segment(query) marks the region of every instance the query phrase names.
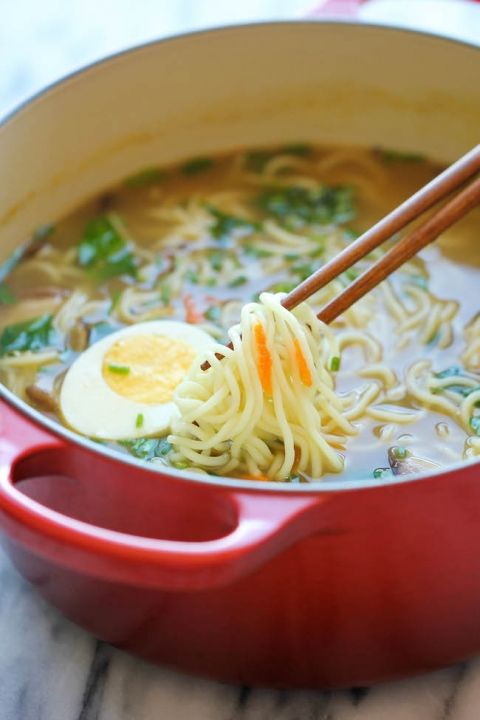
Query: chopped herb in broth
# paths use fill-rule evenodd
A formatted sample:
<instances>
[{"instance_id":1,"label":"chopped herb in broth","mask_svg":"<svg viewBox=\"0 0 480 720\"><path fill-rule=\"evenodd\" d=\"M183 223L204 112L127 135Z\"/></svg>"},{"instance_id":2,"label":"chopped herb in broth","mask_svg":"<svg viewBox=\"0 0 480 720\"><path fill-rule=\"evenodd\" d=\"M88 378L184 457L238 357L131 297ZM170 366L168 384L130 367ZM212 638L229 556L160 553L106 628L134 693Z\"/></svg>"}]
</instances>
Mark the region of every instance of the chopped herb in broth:
<instances>
[{"instance_id":1,"label":"chopped herb in broth","mask_svg":"<svg viewBox=\"0 0 480 720\"><path fill-rule=\"evenodd\" d=\"M112 364L108 364L107 368L110 372L121 375L128 375L130 372L130 367L122 365Z\"/></svg>"},{"instance_id":2,"label":"chopped herb in broth","mask_svg":"<svg viewBox=\"0 0 480 720\"><path fill-rule=\"evenodd\" d=\"M263 171L266 165L271 159L275 157L275 151L258 150L247 153L245 160L245 166L248 171L259 173Z\"/></svg>"},{"instance_id":3,"label":"chopped herb in broth","mask_svg":"<svg viewBox=\"0 0 480 720\"><path fill-rule=\"evenodd\" d=\"M399 162L406 163L421 163L426 161L426 157L418 153L404 152L391 149L383 149L379 148L377 152L382 160L387 164Z\"/></svg>"},{"instance_id":4,"label":"chopped herb in broth","mask_svg":"<svg viewBox=\"0 0 480 720\"><path fill-rule=\"evenodd\" d=\"M470 418L469 423L471 428L475 435L480 436L480 416Z\"/></svg>"},{"instance_id":5,"label":"chopped herb in broth","mask_svg":"<svg viewBox=\"0 0 480 720\"><path fill-rule=\"evenodd\" d=\"M373 477L374 479L378 479L393 478L392 468L376 468L373 472Z\"/></svg>"},{"instance_id":6,"label":"chopped herb in broth","mask_svg":"<svg viewBox=\"0 0 480 720\"><path fill-rule=\"evenodd\" d=\"M52 223L39 226L35 229L30 239L24 244L16 248L2 264L0 267L0 282L4 281L16 267L20 261L37 253L52 235L55 231L55 227Z\"/></svg>"},{"instance_id":7,"label":"chopped herb in broth","mask_svg":"<svg viewBox=\"0 0 480 720\"><path fill-rule=\"evenodd\" d=\"M210 231L213 237L218 240L224 242L230 240L232 235L233 234L240 230L244 234L252 234L258 227L247 220L224 213L214 207L210 206L207 208L215 220L210 227Z\"/></svg>"},{"instance_id":8,"label":"chopped herb in broth","mask_svg":"<svg viewBox=\"0 0 480 720\"><path fill-rule=\"evenodd\" d=\"M6 284L2 283L0 286L0 304L7 305L15 303L16 297Z\"/></svg>"},{"instance_id":9,"label":"chopped herb in broth","mask_svg":"<svg viewBox=\"0 0 480 720\"><path fill-rule=\"evenodd\" d=\"M129 275L135 277L137 270L137 265L134 254L119 231L118 225L111 216L103 216L93 219L86 225L83 236L78 246L77 257L79 265L92 273L92 277L99 283L118 275Z\"/></svg>"},{"instance_id":10,"label":"chopped herb in broth","mask_svg":"<svg viewBox=\"0 0 480 720\"><path fill-rule=\"evenodd\" d=\"M279 282L274 284L268 288L269 291L275 293L290 293L298 284L294 282ZM258 293L253 297L258 298Z\"/></svg>"},{"instance_id":11,"label":"chopped herb in broth","mask_svg":"<svg viewBox=\"0 0 480 720\"><path fill-rule=\"evenodd\" d=\"M338 372L340 368L341 363L341 359L340 356L335 356L331 358L330 363L330 370L333 372Z\"/></svg>"},{"instance_id":12,"label":"chopped herb in broth","mask_svg":"<svg viewBox=\"0 0 480 720\"><path fill-rule=\"evenodd\" d=\"M278 220L293 228L301 227L307 224L317 225L337 224L347 222L355 216L353 201L353 190L350 186L338 187L321 187L315 190L294 186L284 188L276 188L263 191L258 198L258 206L268 214L273 216Z\"/></svg>"},{"instance_id":13,"label":"chopped herb in broth","mask_svg":"<svg viewBox=\"0 0 480 720\"><path fill-rule=\"evenodd\" d=\"M205 310L204 315L206 319L212 321L210 322L218 323L220 322L222 313L220 305L213 305Z\"/></svg>"},{"instance_id":14,"label":"chopped herb in broth","mask_svg":"<svg viewBox=\"0 0 480 720\"><path fill-rule=\"evenodd\" d=\"M148 461L154 458L163 458L168 455L172 448L171 444L164 438L139 438L134 440L127 440L121 441L121 445L127 449L134 457ZM142 424L136 427L141 427Z\"/></svg>"},{"instance_id":15,"label":"chopped herb in broth","mask_svg":"<svg viewBox=\"0 0 480 720\"><path fill-rule=\"evenodd\" d=\"M55 224L49 223L40 226L36 228L33 234L32 238L34 242L43 242L52 236L55 231Z\"/></svg>"},{"instance_id":16,"label":"chopped herb in broth","mask_svg":"<svg viewBox=\"0 0 480 720\"><path fill-rule=\"evenodd\" d=\"M313 147L305 143L293 143L276 149L266 150L255 150L247 153L245 157L245 168L250 171L260 173L265 170L266 164L277 157L286 155L292 156L305 157L311 154Z\"/></svg>"},{"instance_id":17,"label":"chopped herb in broth","mask_svg":"<svg viewBox=\"0 0 480 720\"><path fill-rule=\"evenodd\" d=\"M34 352L53 345L55 340L55 332L53 328L53 319L52 315L44 315L33 319L9 325L3 329L0 339L0 356L4 356L9 354L25 352Z\"/></svg>"},{"instance_id":18,"label":"chopped herb in broth","mask_svg":"<svg viewBox=\"0 0 480 720\"><path fill-rule=\"evenodd\" d=\"M221 342L228 342L227 330L239 320L242 304L258 298L263 291L286 293L350 244L358 235L441 170L419 154L382 149L320 147L298 142L210 157L197 157L167 168L156 165L156 160L54 225L43 225L0 266L0 380L26 401L64 422L60 399L67 369L108 337L124 352L129 335L116 335L148 322L181 322ZM337 345L325 358L325 372L357 433L342 444L331 431L329 441L346 460L342 478L384 480L410 472L421 472L480 455L480 331L478 289L480 277L480 249L471 239L478 236L479 214L478 210L351 308L331 326ZM159 348L146 337L131 344L132 358L121 354L95 368L98 376L112 380L119 392L139 394L143 401L131 405L131 416L123 435L110 436L107 422L100 433L84 433L147 462L157 459L181 469L191 467L191 461L174 454L165 423L151 432L152 410L145 377L159 389L167 373L148 371L162 355L167 370L175 373L182 352L187 367L189 349L176 344ZM385 251L378 249L322 289L309 301L316 313ZM303 379L308 382L309 370L299 346L291 350ZM309 475L296 467L280 480L295 483L311 482ZM280 448L267 435L262 441L274 457ZM336 479L338 474L320 472L321 478ZM98 409L92 398L92 417ZM208 472L219 474L214 463ZM172 382L182 379L179 371Z\"/></svg>"},{"instance_id":19,"label":"chopped herb in broth","mask_svg":"<svg viewBox=\"0 0 480 720\"><path fill-rule=\"evenodd\" d=\"M181 170L184 175L196 175L212 168L214 164L212 158L202 157L198 157L200 158L195 158L188 161L181 166Z\"/></svg>"},{"instance_id":20,"label":"chopped herb in broth","mask_svg":"<svg viewBox=\"0 0 480 720\"><path fill-rule=\"evenodd\" d=\"M149 167L129 177L125 180L125 186L133 188L139 188L151 185L154 185L163 181L167 178L167 174L163 169L156 167Z\"/></svg>"},{"instance_id":21,"label":"chopped herb in broth","mask_svg":"<svg viewBox=\"0 0 480 720\"><path fill-rule=\"evenodd\" d=\"M309 156L313 151L313 147L306 143L293 143L284 146L281 150L281 154L294 155L304 157Z\"/></svg>"}]
</instances>

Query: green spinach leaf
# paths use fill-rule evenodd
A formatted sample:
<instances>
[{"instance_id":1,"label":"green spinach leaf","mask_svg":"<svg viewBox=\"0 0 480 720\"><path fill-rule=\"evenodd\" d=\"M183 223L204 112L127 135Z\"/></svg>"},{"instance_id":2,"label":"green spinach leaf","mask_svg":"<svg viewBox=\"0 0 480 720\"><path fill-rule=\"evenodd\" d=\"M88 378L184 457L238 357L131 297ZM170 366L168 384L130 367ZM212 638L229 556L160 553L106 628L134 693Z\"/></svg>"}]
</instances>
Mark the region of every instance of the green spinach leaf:
<instances>
[{"instance_id":1,"label":"green spinach leaf","mask_svg":"<svg viewBox=\"0 0 480 720\"><path fill-rule=\"evenodd\" d=\"M480 416L475 416L470 418L470 426L473 431L475 435L480 436Z\"/></svg>"},{"instance_id":2,"label":"green spinach leaf","mask_svg":"<svg viewBox=\"0 0 480 720\"><path fill-rule=\"evenodd\" d=\"M124 440L120 441L120 444L127 448L134 457L144 460L149 461L156 457L164 457L171 451L172 446L165 437L160 438L139 438L131 440Z\"/></svg>"},{"instance_id":3,"label":"green spinach leaf","mask_svg":"<svg viewBox=\"0 0 480 720\"><path fill-rule=\"evenodd\" d=\"M432 387L432 393L437 394L446 391L453 392L464 398L468 397L472 393L480 390L480 377L474 374L469 374L464 371L462 367L458 366L451 366L440 372L435 373L434 377L441 379L446 379L451 378L451 382L449 384L438 387ZM477 384L472 386L462 384L455 379L457 378L463 378L473 379ZM480 403L476 403L477 408Z\"/></svg>"},{"instance_id":4,"label":"green spinach leaf","mask_svg":"<svg viewBox=\"0 0 480 720\"><path fill-rule=\"evenodd\" d=\"M332 187L323 187L316 189L309 189L298 186L291 186L284 188L272 188L264 191L257 197L257 204L260 209L287 227L296 228L309 224L318 224L322 225L347 222L353 218L355 214L353 199L353 190L350 186Z\"/></svg>"},{"instance_id":5,"label":"green spinach leaf","mask_svg":"<svg viewBox=\"0 0 480 720\"><path fill-rule=\"evenodd\" d=\"M135 257L128 245L108 216L100 216L89 221L86 226L83 237L78 246L77 258L79 265L87 269L98 283L119 275L128 275L136 277L137 265Z\"/></svg>"},{"instance_id":6,"label":"green spinach leaf","mask_svg":"<svg viewBox=\"0 0 480 720\"><path fill-rule=\"evenodd\" d=\"M215 220L210 227L210 232L213 237L220 241L225 241L231 236L233 232L241 230L243 234L250 234L258 229L258 225L242 218L227 214L212 206L208 206L208 210Z\"/></svg>"},{"instance_id":7,"label":"green spinach leaf","mask_svg":"<svg viewBox=\"0 0 480 720\"><path fill-rule=\"evenodd\" d=\"M200 173L213 167L213 159L206 157L197 157L199 158L194 158L188 161L181 166L181 172L185 175L191 176Z\"/></svg>"},{"instance_id":8,"label":"green spinach leaf","mask_svg":"<svg viewBox=\"0 0 480 720\"><path fill-rule=\"evenodd\" d=\"M220 305L212 305L206 309L204 313L205 318L214 323L219 323L221 319L222 313L222 309Z\"/></svg>"},{"instance_id":9,"label":"green spinach leaf","mask_svg":"<svg viewBox=\"0 0 480 720\"><path fill-rule=\"evenodd\" d=\"M52 345L55 338L55 332L52 325L53 315L47 314L29 320L10 325L5 327L0 337L0 357L14 352L37 351Z\"/></svg>"}]
</instances>

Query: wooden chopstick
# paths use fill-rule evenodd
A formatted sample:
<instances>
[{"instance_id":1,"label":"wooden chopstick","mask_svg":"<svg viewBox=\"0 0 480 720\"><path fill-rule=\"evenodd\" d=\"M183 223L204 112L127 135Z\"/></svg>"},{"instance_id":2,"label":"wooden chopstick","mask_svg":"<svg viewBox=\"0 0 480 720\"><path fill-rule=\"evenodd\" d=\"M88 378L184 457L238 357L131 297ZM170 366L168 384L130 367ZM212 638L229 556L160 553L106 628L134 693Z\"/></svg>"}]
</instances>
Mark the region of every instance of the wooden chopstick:
<instances>
[{"instance_id":1,"label":"wooden chopstick","mask_svg":"<svg viewBox=\"0 0 480 720\"><path fill-rule=\"evenodd\" d=\"M309 297L370 252L388 239L394 234L461 185L473 175L480 170L480 144L471 150L368 230L333 259L314 273L295 288L281 301L285 308L291 310Z\"/></svg>"},{"instance_id":2,"label":"wooden chopstick","mask_svg":"<svg viewBox=\"0 0 480 720\"><path fill-rule=\"evenodd\" d=\"M323 308L318 314L318 318L327 324L331 322L358 300L440 235L444 231L480 203L480 177L479 177L434 214L423 224L415 229L396 244L376 263L356 279L341 293Z\"/></svg>"},{"instance_id":3,"label":"wooden chopstick","mask_svg":"<svg viewBox=\"0 0 480 720\"><path fill-rule=\"evenodd\" d=\"M353 242L333 259L301 283L283 299L282 304L286 309L291 310L331 281L416 218L480 171L480 145L477 145ZM480 203L480 178L478 178L435 213L423 224L403 238L376 263L356 279L341 293L323 308L317 315L319 319L328 324L441 234L445 230ZM201 367L207 371L211 365L206 360ZM232 342L226 346L232 349Z\"/></svg>"}]
</instances>

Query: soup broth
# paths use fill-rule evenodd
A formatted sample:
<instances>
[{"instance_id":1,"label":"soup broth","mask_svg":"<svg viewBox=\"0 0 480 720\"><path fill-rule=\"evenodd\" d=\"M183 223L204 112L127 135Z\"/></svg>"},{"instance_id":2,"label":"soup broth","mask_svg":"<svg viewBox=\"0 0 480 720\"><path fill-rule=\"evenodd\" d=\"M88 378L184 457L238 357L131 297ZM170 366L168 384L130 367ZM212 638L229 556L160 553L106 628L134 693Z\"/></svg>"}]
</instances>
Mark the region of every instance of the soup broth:
<instances>
[{"instance_id":1,"label":"soup broth","mask_svg":"<svg viewBox=\"0 0 480 720\"><path fill-rule=\"evenodd\" d=\"M202 350L205 334L222 343L228 342L228 329L239 320L243 304L257 300L261 292L286 293L442 169L424 158L382 149L298 145L236 152L213 158L196 158L168 168L151 167L133 175L53 225L36 229L21 258L13 256L6 265L9 271L0 287L0 380L27 403L93 439L148 462L185 468L193 463L171 446L167 405L192 362L187 346ZM341 478L380 478L430 470L480 455L480 327L478 291L480 277L479 213L477 209L331 324L338 353L328 357L327 370L355 433L333 446L344 460ZM387 243L308 300L316 312L385 252ZM294 465L285 476L258 472L258 478L297 483L340 476L328 470L312 478ZM125 405L112 403L110 422L106 402L101 426L93 422L104 397L83 380L94 375L111 398L117 394ZM175 324L163 340L148 338L143 323L177 321L189 326L181 337ZM257 471L240 466L227 473L239 477L257 477ZM114 343L96 361L89 348L103 347L108 336ZM89 359L79 369L78 392L73 369L81 356ZM139 331L116 336L117 331L138 326ZM148 425L153 405L157 425ZM121 421L122 407L131 408ZM271 452L283 452L275 442Z\"/></svg>"}]
</instances>

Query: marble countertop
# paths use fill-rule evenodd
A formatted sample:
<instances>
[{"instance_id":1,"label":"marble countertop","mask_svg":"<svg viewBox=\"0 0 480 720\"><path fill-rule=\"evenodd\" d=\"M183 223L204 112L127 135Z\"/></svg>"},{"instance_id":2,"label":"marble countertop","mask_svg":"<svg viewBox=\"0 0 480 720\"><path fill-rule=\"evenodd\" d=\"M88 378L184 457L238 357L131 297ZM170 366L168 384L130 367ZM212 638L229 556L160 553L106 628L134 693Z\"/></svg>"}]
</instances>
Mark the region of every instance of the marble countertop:
<instances>
[{"instance_id":1,"label":"marble countertop","mask_svg":"<svg viewBox=\"0 0 480 720\"><path fill-rule=\"evenodd\" d=\"M47 605L13 569L4 555L0 553L0 720L478 720L480 716L480 659L406 681L379 685L371 689L356 688L351 690L330 692L308 691L280 691L244 688L190 677L165 669L152 666L100 642L68 621Z\"/></svg>"},{"instance_id":2,"label":"marble countertop","mask_svg":"<svg viewBox=\"0 0 480 720\"><path fill-rule=\"evenodd\" d=\"M144 663L99 641L69 622L51 608L17 575L0 549L0 720L199 720L478 720L480 716L480 659L411 680L339 692L253 690L189 677ZM0 0L2 19L0 26L0 115L24 97L72 69L118 49L173 32L226 22L298 16L312 4L305 0L244 0L240 3L218 3L214 0L136 0L134 13L132 0L18 0L14 3ZM404 24L424 23L427 14L419 14L417 0L378 0L365 11L367 20L377 19L388 22L388 12L404 13ZM440 13L434 13L435 30L443 19L447 33L461 36L461 18L449 2ZM480 37L480 29L469 24L466 35Z\"/></svg>"}]
</instances>

